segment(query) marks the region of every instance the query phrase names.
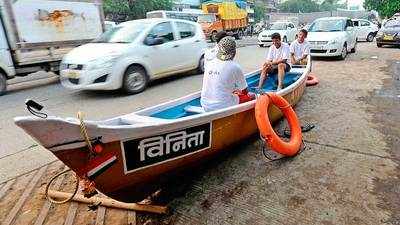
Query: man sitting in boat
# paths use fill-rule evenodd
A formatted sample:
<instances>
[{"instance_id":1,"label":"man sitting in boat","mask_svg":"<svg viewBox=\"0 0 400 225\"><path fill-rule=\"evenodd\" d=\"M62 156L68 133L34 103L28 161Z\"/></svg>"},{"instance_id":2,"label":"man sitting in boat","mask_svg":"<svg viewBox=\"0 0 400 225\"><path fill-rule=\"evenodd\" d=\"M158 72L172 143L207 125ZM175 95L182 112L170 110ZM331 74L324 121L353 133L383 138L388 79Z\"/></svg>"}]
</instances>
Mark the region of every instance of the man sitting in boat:
<instances>
[{"instance_id":1,"label":"man sitting in boat","mask_svg":"<svg viewBox=\"0 0 400 225\"><path fill-rule=\"evenodd\" d=\"M290 51L288 43L281 42L281 37L279 33L273 33L271 38L273 43L269 49L267 56L266 61L263 65L262 69L258 89L262 89L265 79L269 76L267 74L278 73L278 85L277 92L283 88L283 82L284 76L286 72L290 71L291 67L288 63L288 61L290 58Z\"/></svg>"},{"instance_id":2,"label":"man sitting in boat","mask_svg":"<svg viewBox=\"0 0 400 225\"><path fill-rule=\"evenodd\" d=\"M217 53L215 58L206 64L203 80L203 85L201 93L201 105L206 112L220 109L232 106L244 102L249 101L253 99L247 90L247 84L242 70L239 64L233 61L236 54L236 41L231 37L225 37L217 44Z\"/></svg>"},{"instance_id":3,"label":"man sitting in boat","mask_svg":"<svg viewBox=\"0 0 400 225\"><path fill-rule=\"evenodd\" d=\"M291 43L290 48L290 52L291 56L290 57L292 66L293 65L306 65L307 63L307 58L310 53L310 47L309 43L305 40L307 37L308 32L304 29L301 29L298 34L296 40Z\"/></svg>"}]
</instances>

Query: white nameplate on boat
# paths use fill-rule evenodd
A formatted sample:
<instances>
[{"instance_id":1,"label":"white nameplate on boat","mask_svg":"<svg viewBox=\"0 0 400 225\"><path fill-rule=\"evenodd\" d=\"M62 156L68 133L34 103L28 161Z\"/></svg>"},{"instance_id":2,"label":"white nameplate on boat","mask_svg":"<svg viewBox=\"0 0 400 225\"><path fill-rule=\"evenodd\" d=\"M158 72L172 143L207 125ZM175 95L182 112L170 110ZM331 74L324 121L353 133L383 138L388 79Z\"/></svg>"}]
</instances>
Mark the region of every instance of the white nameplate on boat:
<instances>
[{"instance_id":1,"label":"white nameplate on boat","mask_svg":"<svg viewBox=\"0 0 400 225\"><path fill-rule=\"evenodd\" d=\"M138 139L123 141L122 144L122 153L124 157L124 161L125 173L129 173L139 169L141 169L192 154L199 151L209 148L211 145L211 123L201 125L187 128L169 133L161 134L157 136L147 137Z\"/></svg>"}]
</instances>

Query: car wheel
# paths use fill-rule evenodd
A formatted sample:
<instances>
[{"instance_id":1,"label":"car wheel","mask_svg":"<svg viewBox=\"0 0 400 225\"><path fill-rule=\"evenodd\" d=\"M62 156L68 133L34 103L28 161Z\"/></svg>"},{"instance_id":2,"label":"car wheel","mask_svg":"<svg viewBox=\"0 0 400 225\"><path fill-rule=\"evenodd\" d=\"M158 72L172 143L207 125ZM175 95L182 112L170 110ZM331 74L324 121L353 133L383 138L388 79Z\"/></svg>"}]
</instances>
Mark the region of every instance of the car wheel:
<instances>
[{"instance_id":1,"label":"car wheel","mask_svg":"<svg viewBox=\"0 0 400 225\"><path fill-rule=\"evenodd\" d=\"M2 73L0 73L0 96L5 94L7 90L7 81L6 76Z\"/></svg>"},{"instance_id":2,"label":"car wheel","mask_svg":"<svg viewBox=\"0 0 400 225\"><path fill-rule=\"evenodd\" d=\"M197 71L199 74L203 74L204 72L204 61L205 63L204 55L202 56L201 57L199 61Z\"/></svg>"},{"instance_id":3,"label":"car wheel","mask_svg":"<svg viewBox=\"0 0 400 225\"><path fill-rule=\"evenodd\" d=\"M369 33L366 39L368 42L372 42L374 38L374 34L373 33Z\"/></svg>"},{"instance_id":4,"label":"car wheel","mask_svg":"<svg viewBox=\"0 0 400 225\"><path fill-rule=\"evenodd\" d=\"M140 66L130 66L126 71L123 78L123 90L129 94L134 94L142 92L147 86L149 80L147 75L144 69Z\"/></svg>"},{"instance_id":5,"label":"car wheel","mask_svg":"<svg viewBox=\"0 0 400 225\"><path fill-rule=\"evenodd\" d=\"M283 38L283 42L287 43L287 37L285 35Z\"/></svg>"},{"instance_id":6,"label":"car wheel","mask_svg":"<svg viewBox=\"0 0 400 225\"><path fill-rule=\"evenodd\" d=\"M264 47L264 45L263 44L259 44L259 47Z\"/></svg>"},{"instance_id":7,"label":"car wheel","mask_svg":"<svg viewBox=\"0 0 400 225\"><path fill-rule=\"evenodd\" d=\"M356 52L357 42L359 40L356 40L356 41L353 48L351 49L351 53L355 53Z\"/></svg>"},{"instance_id":8,"label":"car wheel","mask_svg":"<svg viewBox=\"0 0 400 225\"><path fill-rule=\"evenodd\" d=\"M381 45L383 44L377 43L377 47L380 48L383 46Z\"/></svg>"},{"instance_id":9,"label":"car wheel","mask_svg":"<svg viewBox=\"0 0 400 225\"><path fill-rule=\"evenodd\" d=\"M344 60L347 56L347 45L346 42L343 46L340 57L340 59Z\"/></svg>"},{"instance_id":10,"label":"car wheel","mask_svg":"<svg viewBox=\"0 0 400 225\"><path fill-rule=\"evenodd\" d=\"M212 31L210 38L211 42L216 42L216 39L217 31Z\"/></svg>"}]
</instances>

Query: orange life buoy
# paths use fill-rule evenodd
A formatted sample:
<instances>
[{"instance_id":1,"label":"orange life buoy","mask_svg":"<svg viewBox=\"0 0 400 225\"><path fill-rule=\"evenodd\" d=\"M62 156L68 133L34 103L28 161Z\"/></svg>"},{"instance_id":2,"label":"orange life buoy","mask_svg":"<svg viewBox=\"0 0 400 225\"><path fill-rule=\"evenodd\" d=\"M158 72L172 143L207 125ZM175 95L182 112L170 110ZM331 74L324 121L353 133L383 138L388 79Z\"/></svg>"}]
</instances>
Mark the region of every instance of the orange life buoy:
<instances>
[{"instance_id":1,"label":"orange life buoy","mask_svg":"<svg viewBox=\"0 0 400 225\"><path fill-rule=\"evenodd\" d=\"M276 94L267 94L265 95L261 95L257 100L255 108L255 115L257 124L262 137L265 138L270 148L279 153L286 156L293 156L297 154L300 149L302 142L302 134L300 124L296 114L289 103L282 97ZM291 133L290 141L286 142L277 135L273 129L268 116L268 108L271 103L279 108L287 119L288 123L290 127Z\"/></svg>"},{"instance_id":2,"label":"orange life buoy","mask_svg":"<svg viewBox=\"0 0 400 225\"><path fill-rule=\"evenodd\" d=\"M306 86L310 86L317 85L319 82L318 78L315 76L311 74L310 73L307 77Z\"/></svg>"}]
</instances>

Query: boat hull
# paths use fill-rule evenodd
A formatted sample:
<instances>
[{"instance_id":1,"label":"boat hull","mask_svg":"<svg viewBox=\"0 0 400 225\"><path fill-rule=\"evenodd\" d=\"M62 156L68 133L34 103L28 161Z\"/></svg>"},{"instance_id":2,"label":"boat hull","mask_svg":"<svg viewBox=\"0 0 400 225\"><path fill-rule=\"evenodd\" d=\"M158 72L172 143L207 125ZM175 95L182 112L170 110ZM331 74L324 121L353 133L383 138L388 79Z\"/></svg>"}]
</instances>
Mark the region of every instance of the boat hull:
<instances>
[{"instance_id":1,"label":"boat hull","mask_svg":"<svg viewBox=\"0 0 400 225\"><path fill-rule=\"evenodd\" d=\"M190 126L164 132L163 130L157 130L154 134L150 133L145 137L138 139L127 139L119 141L115 141L103 144L103 151L94 158L108 160L110 163L103 168L99 163L91 162L96 160L88 156L88 152L86 147L75 148L56 151L53 151L54 155L77 173L82 176L86 175L89 170L96 175L91 178L95 181L97 189L104 194L117 200L127 202L136 202L141 200L148 196L168 182L171 177L214 157L218 154L231 150L230 146L243 141L258 132L253 108L234 114ZM165 158L166 152L164 143L163 152L147 143L146 147L154 147L151 149L147 148L147 153L139 152L138 149L142 149L139 144L146 140L142 138L167 140L170 134L184 133L186 139L192 134L199 134L199 132L190 133L191 127L197 127L207 130L201 140L202 146L199 148L181 152L177 155L171 158ZM305 89L306 79L302 79L291 91L283 96L293 106L298 103L302 96ZM270 107L268 112L271 122L275 122L283 116L280 110L275 107ZM141 162L139 158L143 159L147 157L153 161L146 165L139 165ZM161 157L161 161L154 163L153 157ZM178 154L172 150L168 150L169 154ZM135 154L136 160L131 159L132 154ZM112 158L117 160L110 160Z\"/></svg>"}]
</instances>

